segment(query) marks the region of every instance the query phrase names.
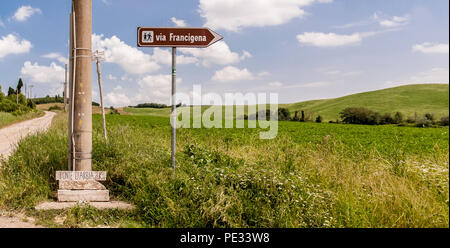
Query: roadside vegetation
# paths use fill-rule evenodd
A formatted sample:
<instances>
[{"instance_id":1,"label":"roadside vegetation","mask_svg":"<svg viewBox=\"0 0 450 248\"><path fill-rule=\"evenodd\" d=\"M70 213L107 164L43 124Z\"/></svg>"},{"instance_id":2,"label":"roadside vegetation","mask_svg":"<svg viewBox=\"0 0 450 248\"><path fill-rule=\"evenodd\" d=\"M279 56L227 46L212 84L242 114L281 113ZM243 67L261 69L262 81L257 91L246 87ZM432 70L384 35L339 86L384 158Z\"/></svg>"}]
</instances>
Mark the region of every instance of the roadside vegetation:
<instances>
[{"instance_id":1,"label":"roadside vegetation","mask_svg":"<svg viewBox=\"0 0 450 248\"><path fill-rule=\"evenodd\" d=\"M23 86L23 82L20 78L17 87L15 90L10 87L7 95L4 94L0 84L0 128L4 127L11 124L25 120L35 118L43 115L44 113L36 109L35 103L29 99L27 100L23 94L21 90Z\"/></svg>"},{"instance_id":2,"label":"roadside vegetation","mask_svg":"<svg viewBox=\"0 0 450 248\"><path fill-rule=\"evenodd\" d=\"M177 169L175 175L170 166L170 124L168 117L151 116L107 115L109 143L104 142L101 125L101 115L94 115L93 152L93 170L108 170L106 185L114 199L132 202L137 208L132 211L101 211L90 208L74 208L69 210L40 212L32 209L37 203L56 197L55 171L65 169L67 157L67 120L61 112L55 117L50 132L29 137L20 143L16 152L0 169L0 207L13 211L25 211L39 220L39 224L50 226L76 227L101 225L127 227L412 227L449 227L449 128L414 128L410 127L354 125L304 122L279 122L279 135L274 140L259 140L259 129L179 129L177 135Z\"/></svg>"}]
</instances>

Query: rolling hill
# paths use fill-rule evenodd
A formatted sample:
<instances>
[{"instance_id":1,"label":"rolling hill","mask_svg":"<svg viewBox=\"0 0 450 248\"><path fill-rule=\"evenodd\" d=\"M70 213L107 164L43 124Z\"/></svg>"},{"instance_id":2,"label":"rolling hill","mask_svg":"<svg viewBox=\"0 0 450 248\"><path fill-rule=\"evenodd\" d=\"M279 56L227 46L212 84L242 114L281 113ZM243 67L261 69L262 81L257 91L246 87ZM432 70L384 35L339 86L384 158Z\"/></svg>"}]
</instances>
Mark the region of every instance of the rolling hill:
<instances>
[{"instance_id":1,"label":"rolling hill","mask_svg":"<svg viewBox=\"0 0 450 248\"><path fill-rule=\"evenodd\" d=\"M398 111L404 114L405 117L417 115L422 116L426 113L433 113L437 119L443 116L449 115L449 84L418 84L416 85L409 85L355 94L333 99L314 100L289 104L280 104L278 108L288 108L292 116L297 111L305 110L307 113L311 113L315 117L321 115L324 121L335 120L339 118L339 113L344 109L348 107L365 107L382 114L387 113L394 113ZM170 115L170 108L158 109L144 108L140 109L128 108L123 108L124 112L134 115L143 115L166 116ZM254 114L249 112L245 108L245 114ZM206 109L210 106L202 106L202 110Z\"/></svg>"},{"instance_id":2,"label":"rolling hill","mask_svg":"<svg viewBox=\"0 0 450 248\"><path fill-rule=\"evenodd\" d=\"M287 108L292 112L304 110L316 116L321 115L325 121L336 120L339 116L339 112L348 107L364 107L382 113L393 113L397 111L401 112L406 116L414 116L415 113L420 116L426 113L433 113L438 118L449 115L449 84L419 84L415 85L409 85L355 94L333 99L329 99L308 101L290 104L285 104L278 106Z\"/></svg>"}]
</instances>

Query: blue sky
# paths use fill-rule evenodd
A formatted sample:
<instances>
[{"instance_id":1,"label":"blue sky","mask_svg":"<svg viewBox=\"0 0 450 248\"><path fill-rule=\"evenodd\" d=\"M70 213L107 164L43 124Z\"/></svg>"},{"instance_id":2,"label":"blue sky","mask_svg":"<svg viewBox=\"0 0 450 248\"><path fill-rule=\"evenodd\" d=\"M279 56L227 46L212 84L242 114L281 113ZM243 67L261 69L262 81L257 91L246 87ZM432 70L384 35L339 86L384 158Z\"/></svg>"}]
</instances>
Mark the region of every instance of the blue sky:
<instances>
[{"instance_id":1,"label":"blue sky","mask_svg":"<svg viewBox=\"0 0 450 248\"><path fill-rule=\"evenodd\" d=\"M193 84L201 84L203 93L211 92L222 94L229 92L274 92L279 94L279 102L284 103L315 99L336 97L358 92L414 83L449 83L449 2L445 0L208 0L159 1L139 0L93 0L93 49L105 50L107 60L102 65L106 105L123 106L144 102L157 102L168 103L170 96L170 49L136 48L136 27L141 26L153 26L168 27L174 26L209 27L224 36L224 40L206 49L179 49L178 82L179 92L191 93ZM38 97L62 92L64 78L64 66L68 52L68 17L71 7L71 0L16 0L0 2L0 83L5 93L10 85L14 87L21 76L25 83L35 85L34 92ZM98 100L97 79L93 77L94 100Z\"/></svg>"}]
</instances>

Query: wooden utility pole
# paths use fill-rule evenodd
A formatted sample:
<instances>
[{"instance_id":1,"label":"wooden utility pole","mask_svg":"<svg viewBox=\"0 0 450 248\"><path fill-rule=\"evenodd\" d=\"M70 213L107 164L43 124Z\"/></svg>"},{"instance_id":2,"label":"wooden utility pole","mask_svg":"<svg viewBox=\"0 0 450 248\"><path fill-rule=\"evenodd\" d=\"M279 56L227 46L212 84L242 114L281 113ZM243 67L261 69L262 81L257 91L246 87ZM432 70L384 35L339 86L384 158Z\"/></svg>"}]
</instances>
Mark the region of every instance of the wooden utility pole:
<instances>
[{"instance_id":1,"label":"wooden utility pole","mask_svg":"<svg viewBox=\"0 0 450 248\"><path fill-rule=\"evenodd\" d=\"M67 64L65 64L65 75L64 90L64 111L67 112L67 82L68 80L67 76L68 78L67 71Z\"/></svg>"},{"instance_id":2,"label":"wooden utility pole","mask_svg":"<svg viewBox=\"0 0 450 248\"><path fill-rule=\"evenodd\" d=\"M75 75L73 98L73 110L72 114L73 120L73 136L74 148L73 152L74 166L75 171L92 171L92 53L91 49L92 45L92 0L73 0L74 30L74 36L73 38L74 44L73 48L74 66L73 72Z\"/></svg>"},{"instance_id":3,"label":"wooden utility pole","mask_svg":"<svg viewBox=\"0 0 450 248\"><path fill-rule=\"evenodd\" d=\"M102 113L103 127L103 131L105 140L106 142L108 138L107 137L106 124L104 106L103 100L102 83L101 72L100 61L104 60L104 52L99 52L97 49L93 57L95 61L96 59L97 71L98 79L100 95L101 107Z\"/></svg>"}]
</instances>

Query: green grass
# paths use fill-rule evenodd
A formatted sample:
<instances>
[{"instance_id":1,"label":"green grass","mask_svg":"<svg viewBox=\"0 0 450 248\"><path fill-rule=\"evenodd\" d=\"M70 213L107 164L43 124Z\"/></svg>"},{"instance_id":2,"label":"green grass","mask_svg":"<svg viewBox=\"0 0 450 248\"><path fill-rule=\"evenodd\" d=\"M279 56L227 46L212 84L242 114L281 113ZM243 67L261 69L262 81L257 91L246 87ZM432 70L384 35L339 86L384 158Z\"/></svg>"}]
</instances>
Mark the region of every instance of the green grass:
<instances>
[{"instance_id":1,"label":"green grass","mask_svg":"<svg viewBox=\"0 0 450 248\"><path fill-rule=\"evenodd\" d=\"M40 111L32 111L25 114L16 116L12 114L4 112L0 112L0 128L16 123L30 119L36 118L44 115L44 112Z\"/></svg>"},{"instance_id":2,"label":"green grass","mask_svg":"<svg viewBox=\"0 0 450 248\"><path fill-rule=\"evenodd\" d=\"M298 111L304 110L312 113L316 116L321 115L326 121L339 119L339 112L348 107L365 107L381 113L393 113L397 111L402 112L406 117L413 116L416 112L420 117L427 113L434 113L437 118L449 115L449 84L420 84L418 85L410 85L356 94L334 99L317 100L283 105L279 107L285 107L289 109L291 113Z\"/></svg>"},{"instance_id":3,"label":"green grass","mask_svg":"<svg viewBox=\"0 0 450 248\"><path fill-rule=\"evenodd\" d=\"M48 199L54 199L56 190L55 171L66 168L67 148L67 121L61 113L55 117L51 131L45 134L28 137L20 143L17 151L0 170L0 207L11 210L24 209L39 219L42 225L73 227L104 225L129 227L449 227L449 128L417 128L386 126L371 126L281 122L278 137L272 140L259 140L260 129L179 129L177 135L177 169L174 175L170 165L170 131L169 118L154 116L125 116L107 115L109 144L103 141L100 115L94 115L93 154L93 170L108 170L108 178L105 184L110 191L113 199L129 201L136 206L136 210L124 212L97 211L92 209L77 208L69 211L38 212L31 209L38 203Z\"/></svg>"}]
</instances>

